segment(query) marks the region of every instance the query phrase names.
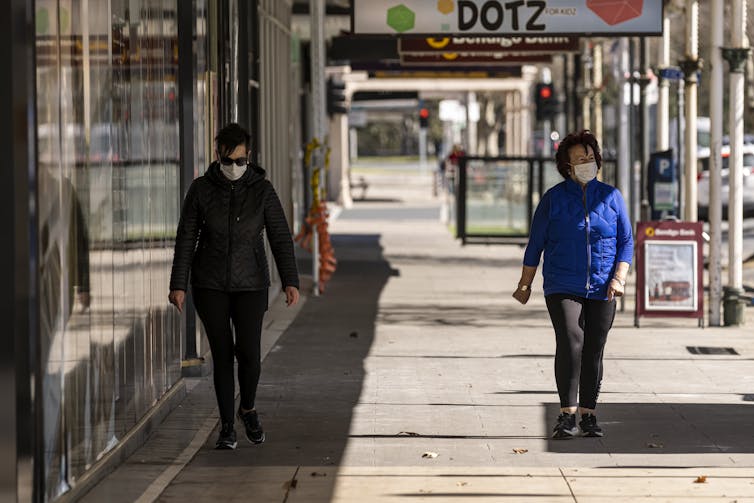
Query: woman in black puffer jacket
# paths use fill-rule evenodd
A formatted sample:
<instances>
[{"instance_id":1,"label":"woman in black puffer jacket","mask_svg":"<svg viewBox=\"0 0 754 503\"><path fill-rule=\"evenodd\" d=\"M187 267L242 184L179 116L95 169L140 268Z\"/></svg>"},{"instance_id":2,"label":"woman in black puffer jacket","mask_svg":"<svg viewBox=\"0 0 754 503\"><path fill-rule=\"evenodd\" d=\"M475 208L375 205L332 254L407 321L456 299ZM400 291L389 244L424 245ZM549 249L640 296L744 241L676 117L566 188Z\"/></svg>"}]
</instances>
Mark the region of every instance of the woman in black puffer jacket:
<instances>
[{"instance_id":1,"label":"woman in black puffer jacket","mask_svg":"<svg viewBox=\"0 0 754 503\"><path fill-rule=\"evenodd\" d=\"M211 164L206 173L193 181L185 199L177 231L170 286L169 301L182 311L190 274L194 303L205 328L213 358L215 388L222 425L216 448L233 449L237 446L234 425L234 354L238 361L238 377L241 400L237 413L244 425L248 440L256 444L264 442L264 433L255 408L256 390L261 370L260 343L263 317L268 305L269 271L262 234L266 230L271 249L281 278L288 306L296 305L299 298L299 282L291 235L281 204L272 184L266 179L264 170L248 163L250 134L237 124L230 124L221 130L216 139L218 161ZM230 327L231 320L235 329L235 344Z\"/></svg>"}]
</instances>

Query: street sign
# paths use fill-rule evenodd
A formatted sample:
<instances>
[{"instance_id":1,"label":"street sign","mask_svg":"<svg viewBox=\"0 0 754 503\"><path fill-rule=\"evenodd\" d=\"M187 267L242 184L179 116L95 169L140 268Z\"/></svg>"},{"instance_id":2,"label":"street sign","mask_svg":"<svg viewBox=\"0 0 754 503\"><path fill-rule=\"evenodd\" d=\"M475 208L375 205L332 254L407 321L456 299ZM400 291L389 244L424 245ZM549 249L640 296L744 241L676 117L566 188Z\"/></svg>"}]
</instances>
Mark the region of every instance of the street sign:
<instances>
[{"instance_id":1,"label":"street sign","mask_svg":"<svg viewBox=\"0 0 754 503\"><path fill-rule=\"evenodd\" d=\"M680 68L674 67L669 67L667 68L663 68L659 70L659 77L664 79L671 80L684 80L684 72Z\"/></svg>"},{"instance_id":2,"label":"street sign","mask_svg":"<svg viewBox=\"0 0 754 503\"><path fill-rule=\"evenodd\" d=\"M579 52L579 39L575 37L439 37L435 38L401 37L398 43L398 53L427 53L450 52L486 52L535 53L560 54L572 52Z\"/></svg>"},{"instance_id":3,"label":"street sign","mask_svg":"<svg viewBox=\"0 0 754 503\"><path fill-rule=\"evenodd\" d=\"M637 245L636 268L637 274L635 324L639 327L639 318L644 317L675 317L698 318L701 327L704 314L703 305L703 285L702 222L649 221L637 223Z\"/></svg>"},{"instance_id":4,"label":"street sign","mask_svg":"<svg viewBox=\"0 0 754 503\"><path fill-rule=\"evenodd\" d=\"M530 1L474 0L353 0L352 34L400 34L441 35L549 36L560 35L617 37L661 35L663 28L663 2L658 0L548 0Z\"/></svg>"}]
</instances>

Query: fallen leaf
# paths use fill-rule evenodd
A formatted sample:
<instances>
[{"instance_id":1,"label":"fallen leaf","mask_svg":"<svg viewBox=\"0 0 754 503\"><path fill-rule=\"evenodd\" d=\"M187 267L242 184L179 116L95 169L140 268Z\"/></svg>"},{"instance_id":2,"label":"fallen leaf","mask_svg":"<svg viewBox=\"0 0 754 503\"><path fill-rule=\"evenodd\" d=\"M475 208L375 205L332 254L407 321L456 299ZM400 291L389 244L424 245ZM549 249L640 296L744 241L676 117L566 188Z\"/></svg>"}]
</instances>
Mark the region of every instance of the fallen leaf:
<instances>
[{"instance_id":1,"label":"fallen leaf","mask_svg":"<svg viewBox=\"0 0 754 503\"><path fill-rule=\"evenodd\" d=\"M693 482L696 483L706 483L707 481L707 477L705 476L700 476Z\"/></svg>"},{"instance_id":2,"label":"fallen leaf","mask_svg":"<svg viewBox=\"0 0 754 503\"><path fill-rule=\"evenodd\" d=\"M403 431L400 432L396 435L398 436L402 436L417 437L421 435L415 432Z\"/></svg>"},{"instance_id":3,"label":"fallen leaf","mask_svg":"<svg viewBox=\"0 0 754 503\"><path fill-rule=\"evenodd\" d=\"M528 452L528 449L522 448L514 448L513 451L514 453L519 454L523 454Z\"/></svg>"},{"instance_id":4,"label":"fallen leaf","mask_svg":"<svg viewBox=\"0 0 754 503\"><path fill-rule=\"evenodd\" d=\"M422 458L429 458L433 459L438 457L438 453L429 451L427 452L425 452L422 456Z\"/></svg>"},{"instance_id":5,"label":"fallen leaf","mask_svg":"<svg viewBox=\"0 0 754 503\"><path fill-rule=\"evenodd\" d=\"M662 448L665 446L661 443L649 443L648 442L647 447L652 448Z\"/></svg>"}]
</instances>

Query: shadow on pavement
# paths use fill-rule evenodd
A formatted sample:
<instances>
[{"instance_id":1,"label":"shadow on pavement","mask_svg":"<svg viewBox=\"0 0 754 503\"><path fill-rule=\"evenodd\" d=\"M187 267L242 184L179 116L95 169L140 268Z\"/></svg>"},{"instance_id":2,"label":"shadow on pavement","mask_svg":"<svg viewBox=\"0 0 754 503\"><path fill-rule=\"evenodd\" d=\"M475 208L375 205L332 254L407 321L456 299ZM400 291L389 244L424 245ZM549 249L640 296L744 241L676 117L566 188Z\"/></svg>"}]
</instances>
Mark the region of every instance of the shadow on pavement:
<instances>
[{"instance_id":1,"label":"shadow on pavement","mask_svg":"<svg viewBox=\"0 0 754 503\"><path fill-rule=\"evenodd\" d=\"M562 441L548 439L548 452L574 453L645 454L649 456L659 454L695 454L754 453L754 437L751 433L751 428L754 406L743 402L739 404L711 404L669 403L658 404L640 403L599 403L597 414L605 434L604 438L578 438ZM559 412L559 404L549 403L544 406L546 425L552 427Z\"/></svg>"},{"instance_id":2,"label":"shadow on pavement","mask_svg":"<svg viewBox=\"0 0 754 503\"><path fill-rule=\"evenodd\" d=\"M396 273L382 256L379 235L335 236L332 241L341 258L338 267L323 296L309 298L299 314L264 361L258 390L257 405L267 438L266 443L256 446L249 444L243 435L241 424L236 423L240 446L234 451L213 450L217 428L201 450L164 495L166 501L189 495L193 486L211 480L214 489L209 492L219 500L230 494L255 494L261 499L260 486L275 493L276 502L286 490L282 484L293 477L314 476L309 473L298 473L300 468L339 466L348 442L354 408L359 401L365 374L363 363L372 345L380 295L389 278ZM318 501L330 501L335 476L319 481ZM357 251L369 250L363 255Z\"/></svg>"}]
</instances>

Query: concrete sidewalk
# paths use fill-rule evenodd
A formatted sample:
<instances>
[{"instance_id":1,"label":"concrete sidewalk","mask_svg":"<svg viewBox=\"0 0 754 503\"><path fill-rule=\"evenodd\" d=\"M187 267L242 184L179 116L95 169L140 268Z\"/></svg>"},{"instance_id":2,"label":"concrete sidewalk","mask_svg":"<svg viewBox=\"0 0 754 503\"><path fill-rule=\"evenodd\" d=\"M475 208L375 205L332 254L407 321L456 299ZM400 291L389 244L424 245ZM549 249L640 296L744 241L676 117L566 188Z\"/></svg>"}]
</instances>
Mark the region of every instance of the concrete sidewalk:
<instances>
[{"instance_id":1,"label":"concrete sidewalk","mask_svg":"<svg viewBox=\"0 0 754 503\"><path fill-rule=\"evenodd\" d=\"M196 444L202 430L205 440L196 455L162 462L179 468L154 474L142 468L152 491L118 492L127 479L113 477L89 494L113 501L132 501L135 492L146 501L365 502L430 501L754 501L754 333L751 307L746 329L698 329L694 320L643 320L641 329L634 329L630 301L626 313L619 313L606 347L604 380L597 414L607 435L601 439L550 440L549 434L558 409L553 372L554 340L538 277L530 303L522 307L510 297L518 279L523 249L516 247L459 246L439 222L439 204L430 198L429 176L407 171L370 175L369 199L342 213L332 227L339 267L324 296L308 300L265 358L258 402L268 441L259 447L241 441L236 452L212 450L218 430L211 431L206 398L214 399L206 382L190 393L188 400L203 398L203 417L188 435ZM733 349L721 355L692 354L698 345ZM184 407L184 422L192 416Z\"/></svg>"}]
</instances>

